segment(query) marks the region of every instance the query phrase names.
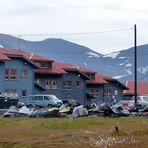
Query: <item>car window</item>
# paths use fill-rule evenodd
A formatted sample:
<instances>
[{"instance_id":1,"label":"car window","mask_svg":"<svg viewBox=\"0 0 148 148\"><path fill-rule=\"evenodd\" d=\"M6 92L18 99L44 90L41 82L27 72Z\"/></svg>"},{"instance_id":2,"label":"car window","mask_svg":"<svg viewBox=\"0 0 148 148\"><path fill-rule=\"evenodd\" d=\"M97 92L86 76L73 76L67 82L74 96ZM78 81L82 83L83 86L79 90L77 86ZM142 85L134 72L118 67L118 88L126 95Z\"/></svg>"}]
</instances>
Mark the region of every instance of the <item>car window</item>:
<instances>
[{"instance_id":1,"label":"car window","mask_svg":"<svg viewBox=\"0 0 148 148\"><path fill-rule=\"evenodd\" d=\"M138 95L137 97L137 101L140 101L140 97ZM135 99L135 97L131 97L133 98L130 100L134 101Z\"/></svg>"},{"instance_id":2,"label":"car window","mask_svg":"<svg viewBox=\"0 0 148 148\"><path fill-rule=\"evenodd\" d=\"M46 96L44 96L44 100L48 100L50 99Z\"/></svg>"},{"instance_id":3,"label":"car window","mask_svg":"<svg viewBox=\"0 0 148 148\"><path fill-rule=\"evenodd\" d=\"M144 101L148 102L148 96L144 96L143 99Z\"/></svg>"},{"instance_id":4,"label":"car window","mask_svg":"<svg viewBox=\"0 0 148 148\"><path fill-rule=\"evenodd\" d=\"M34 100L43 100L43 96L34 96Z\"/></svg>"},{"instance_id":5,"label":"car window","mask_svg":"<svg viewBox=\"0 0 148 148\"><path fill-rule=\"evenodd\" d=\"M29 96L28 100L33 100L33 96Z\"/></svg>"}]
</instances>

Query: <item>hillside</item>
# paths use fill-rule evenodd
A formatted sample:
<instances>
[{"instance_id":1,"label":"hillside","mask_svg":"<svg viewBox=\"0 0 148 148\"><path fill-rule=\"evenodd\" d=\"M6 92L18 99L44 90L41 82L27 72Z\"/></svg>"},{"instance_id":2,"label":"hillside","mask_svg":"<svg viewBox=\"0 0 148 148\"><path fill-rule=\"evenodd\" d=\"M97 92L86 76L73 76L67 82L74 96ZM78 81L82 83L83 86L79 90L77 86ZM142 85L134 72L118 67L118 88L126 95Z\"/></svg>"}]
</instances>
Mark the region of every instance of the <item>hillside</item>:
<instances>
[{"instance_id":1,"label":"hillside","mask_svg":"<svg viewBox=\"0 0 148 148\"><path fill-rule=\"evenodd\" d=\"M29 41L21 39L19 39L13 36L4 34L0 34L0 47L11 48L20 49L24 50L28 52L35 53L51 58L65 62L87 67L102 73L113 76L123 81L133 79L134 67L133 62L134 64L134 49L132 48L104 55L103 55L92 50L84 46L79 45L62 39L54 38L49 38L42 41ZM148 65L147 61L148 51L148 45L143 45L138 47L138 79L141 80L148 80Z\"/></svg>"}]
</instances>

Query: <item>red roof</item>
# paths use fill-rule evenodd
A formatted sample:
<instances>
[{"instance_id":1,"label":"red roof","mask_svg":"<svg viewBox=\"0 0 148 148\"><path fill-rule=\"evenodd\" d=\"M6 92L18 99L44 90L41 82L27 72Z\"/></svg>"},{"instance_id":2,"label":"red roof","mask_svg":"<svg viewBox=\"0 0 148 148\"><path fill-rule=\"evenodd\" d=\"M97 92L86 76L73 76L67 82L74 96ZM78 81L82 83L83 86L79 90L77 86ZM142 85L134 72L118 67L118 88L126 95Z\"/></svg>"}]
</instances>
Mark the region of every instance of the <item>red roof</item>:
<instances>
[{"instance_id":1,"label":"red roof","mask_svg":"<svg viewBox=\"0 0 148 148\"><path fill-rule=\"evenodd\" d=\"M5 61L10 60L8 57L0 53L0 61Z\"/></svg>"},{"instance_id":2,"label":"red roof","mask_svg":"<svg viewBox=\"0 0 148 148\"><path fill-rule=\"evenodd\" d=\"M67 72L65 71L56 64L58 63L53 62L52 65L52 69L37 69L33 70L36 72L34 73L43 74L59 74L57 75L67 74Z\"/></svg>"},{"instance_id":3,"label":"red roof","mask_svg":"<svg viewBox=\"0 0 148 148\"><path fill-rule=\"evenodd\" d=\"M113 78L102 74L101 73L97 73L97 77L99 77L107 81L110 81L117 80Z\"/></svg>"},{"instance_id":4,"label":"red roof","mask_svg":"<svg viewBox=\"0 0 148 148\"><path fill-rule=\"evenodd\" d=\"M12 49L0 48L0 53L6 56L23 56L28 59L34 61L38 62L36 61L45 62L53 62L53 60L45 57L39 56L41 55L31 54L30 53L20 50Z\"/></svg>"},{"instance_id":5,"label":"red roof","mask_svg":"<svg viewBox=\"0 0 148 148\"><path fill-rule=\"evenodd\" d=\"M86 73L96 73L96 72L87 68L81 67L82 66L78 66L71 64L65 63L56 61L56 62L58 65L59 66L65 70L75 70L80 71Z\"/></svg>"},{"instance_id":6,"label":"red roof","mask_svg":"<svg viewBox=\"0 0 148 148\"><path fill-rule=\"evenodd\" d=\"M148 82L144 82L141 81L137 82L137 91L138 95L143 95L148 94ZM125 89L124 94L129 94L133 95L134 93L134 81L126 81L125 83L124 81L125 87L126 85L129 89L130 90L126 90Z\"/></svg>"}]
</instances>

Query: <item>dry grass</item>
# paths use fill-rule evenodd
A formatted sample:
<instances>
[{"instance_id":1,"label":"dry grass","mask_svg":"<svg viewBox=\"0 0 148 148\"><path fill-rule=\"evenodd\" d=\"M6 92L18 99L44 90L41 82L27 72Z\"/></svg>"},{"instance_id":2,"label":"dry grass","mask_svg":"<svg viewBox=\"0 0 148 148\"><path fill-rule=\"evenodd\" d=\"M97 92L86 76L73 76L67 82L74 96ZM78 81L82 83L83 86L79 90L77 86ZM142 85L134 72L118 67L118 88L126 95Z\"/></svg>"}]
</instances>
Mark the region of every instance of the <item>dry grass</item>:
<instances>
[{"instance_id":1,"label":"dry grass","mask_svg":"<svg viewBox=\"0 0 148 148\"><path fill-rule=\"evenodd\" d=\"M0 118L0 148L43 148L41 147L48 148L56 147L61 148L79 148L83 147L87 148L92 147L101 147L105 148L109 147L118 148L128 148L132 147L141 148L146 148L148 144L148 118L137 117L119 118L111 118L89 117L74 119L61 118L43 119L45 118L33 119L26 118L12 119L6 119ZM115 126L119 126L119 132L116 132L114 128Z\"/></svg>"}]
</instances>

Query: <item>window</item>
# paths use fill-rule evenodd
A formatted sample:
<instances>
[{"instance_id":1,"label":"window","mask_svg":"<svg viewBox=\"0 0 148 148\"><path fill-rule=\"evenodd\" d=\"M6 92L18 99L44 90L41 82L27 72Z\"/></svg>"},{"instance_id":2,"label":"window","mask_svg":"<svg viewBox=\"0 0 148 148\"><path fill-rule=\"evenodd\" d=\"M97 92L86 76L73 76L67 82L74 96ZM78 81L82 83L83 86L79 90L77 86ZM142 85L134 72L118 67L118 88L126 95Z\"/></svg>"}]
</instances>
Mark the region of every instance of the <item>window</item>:
<instances>
[{"instance_id":1,"label":"window","mask_svg":"<svg viewBox=\"0 0 148 148\"><path fill-rule=\"evenodd\" d=\"M26 97L27 95L27 90L22 90L21 95L22 97Z\"/></svg>"},{"instance_id":2,"label":"window","mask_svg":"<svg viewBox=\"0 0 148 148\"><path fill-rule=\"evenodd\" d=\"M95 97L98 97L100 93L98 88L90 88L89 90L89 94Z\"/></svg>"},{"instance_id":3,"label":"window","mask_svg":"<svg viewBox=\"0 0 148 148\"><path fill-rule=\"evenodd\" d=\"M72 81L64 81L63 84L63 89L66 90L71 90L72 88Z\"/></svg>"},{"instance_id":4,"label":"window","mask_svg":"<svg viewBox=\"0 0 148 148\"><path fill-rule=\"evenodd\" d=\"M91 79L95 79L95 74L88 74L88 75L90 78Z\"/></svg>"},{"instance_id":5,"label":"window","mask_svg":"<svg viewBox=\"0 0 148 148\"><path fill-rule=\"evenodd\" d=\"M47 79L45 81L45 88L49 90L50 89L58 89L58 84L57 80L53 80Z\"/></svg>"},{"instance_id":6,"label":"window","mask_svg":"<svg viewBox=\"0 0 148 148\"><path fill-rule=\"evenodd\" d=\"M43 96L34 96L34 100L38 100L39 101L43 100Z\"/></svg>"},{"instance_id":7,"label":"window","mask_svg":"<svg viewBox=\"0 0 148 148\"><path fill-rule=\"evenodd\" d=\"M44 62L39 62L41 63L37 62L35 63L41 68L46 68L44 69L48 68L48 63Z\"/></svg>"},{"instance_id":8,"label":"window","mask_svg":"<svg viewBox=\"0 0 148 148\"><path fill-rule=\"evenodd\" d=\"M16 80L17 74L17 70L15 69L5 69L5 80Z\"/></svg>"},{"instance_id":9,"label":"window","mask_svg":"<svg viewBox=\"0 0 148 148\"><path fill-rule=\"evenodd\" d=\"M104 95L110 96L111 94L112 96L112 90L110 89L106 89L108 90L104 90Z\"/></svg>"},{"instance_id":10,"label":"window","mask_svg":"<svg viewBox=\"0 0 148 148\"><path fill-rule=\"evenodd\" d=\"M76 88L80 88L80 81L77 81L76 84Z\"/></svg>"},{"instance_id":11,"label":"window","mask_svg":"<svg viewBox=\"0 0 148 148\"><path fill-rule=\"evenodd\" d=\"M8 93L16 93L18 91L15 89L5 89L5 92Z\"/></svg>"},{"instance_id":12,"label":"window","mask_svg":"<svg viewBox=\"0 0 148 148\"><path fill-rule=\"evenodd\" d=\"M118 90L114 90L114 94L117 95L118 95Z\"/></svg>"},{"instance_id":13,"label":"window","mask_svg":"<svg viewBox=\"0 0 148 148\"><path fill-rule=\"evenodd\" d=\"M27 77L27 71L28 70L24 69L22 71L22 77Z\"/></svg>"}]
</instances>

